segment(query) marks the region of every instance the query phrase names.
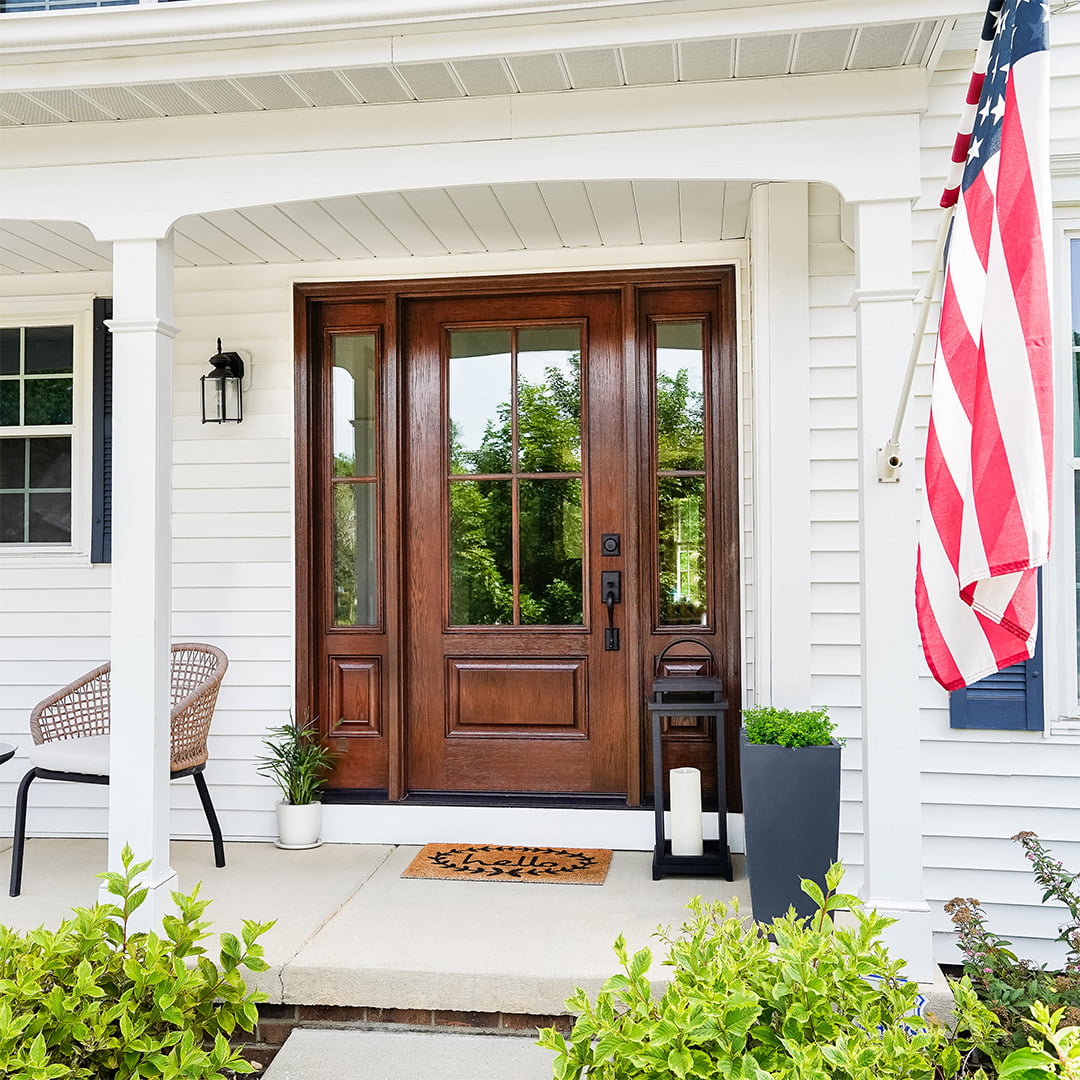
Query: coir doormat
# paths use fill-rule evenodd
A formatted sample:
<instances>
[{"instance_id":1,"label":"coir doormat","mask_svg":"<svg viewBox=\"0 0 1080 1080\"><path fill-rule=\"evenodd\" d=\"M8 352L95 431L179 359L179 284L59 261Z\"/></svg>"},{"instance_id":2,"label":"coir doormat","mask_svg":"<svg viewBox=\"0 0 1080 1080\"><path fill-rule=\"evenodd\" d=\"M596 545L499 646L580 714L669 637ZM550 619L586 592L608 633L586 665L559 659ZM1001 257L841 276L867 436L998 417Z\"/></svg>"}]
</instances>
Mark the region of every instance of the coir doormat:
<instances>
[{"instance_id":1,"label":"coir doormat","mask_svg":"<svg viewBox=\"0 0 1080 1080\"><path fill-rule=\"evenodd\" d=\"M602 885L606 877L612 855L611 850L486 845L428 844L416 855L401 877L449 880L494 881L593 885Z\"/></svg>"}]
</instances>

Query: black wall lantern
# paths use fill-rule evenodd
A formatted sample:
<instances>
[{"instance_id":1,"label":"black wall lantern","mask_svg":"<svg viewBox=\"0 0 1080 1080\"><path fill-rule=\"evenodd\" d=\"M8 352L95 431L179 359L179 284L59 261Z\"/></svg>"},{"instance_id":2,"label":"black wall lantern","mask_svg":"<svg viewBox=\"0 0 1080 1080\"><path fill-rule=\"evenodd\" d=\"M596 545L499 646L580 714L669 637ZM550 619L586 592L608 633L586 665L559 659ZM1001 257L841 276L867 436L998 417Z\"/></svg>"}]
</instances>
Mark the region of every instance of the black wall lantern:
<instances>
[{"instance_id":1,"label":"black wall lantern","mask_svg":"<svg viewBox=\"0 0 1080 1080\"><path fill-rule=\"evenodd\" d=\"M241 422L243 418L242 397L242 381L244 373L244 362L237 352L222 352L221 339L217 339L217 354L209 358L214 370L201 377L202 423Z\"/></svg>"}]
</instances>

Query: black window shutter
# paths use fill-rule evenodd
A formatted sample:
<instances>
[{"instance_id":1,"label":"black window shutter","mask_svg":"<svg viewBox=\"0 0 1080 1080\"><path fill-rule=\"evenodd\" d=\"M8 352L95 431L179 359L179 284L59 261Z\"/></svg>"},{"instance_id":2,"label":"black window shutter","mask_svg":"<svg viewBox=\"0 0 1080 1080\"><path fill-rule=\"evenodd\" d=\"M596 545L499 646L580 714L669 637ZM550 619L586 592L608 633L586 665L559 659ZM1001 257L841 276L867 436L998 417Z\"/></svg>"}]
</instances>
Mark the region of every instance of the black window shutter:
<instances>
[{"instance_id":1,"label":"black window shutter","mask_svg":"<svg viewBox=\"0 0 1080 1080\"><path fill-rule=\"evenodd\" d=\"M112 337L104 321L112 317L112 299L100 298L94 301L93 373L92 512L91 563L111 563L111 494L112 432Z\"/></svg>"},{"instance_id":2,"label":"black window shutter","mask_svg":"<svg viewBox=\"0 0 1080 1080\"><path fill-rule=\"evenodd\" d=\"M950 727L955 728L969 728L1000 730L1043 730L1044 724L1043 714L1042 621L1040 601L1040 626L1034 657L1001 670L963 689L950 693Z\"/></svg>"}]
</instances>

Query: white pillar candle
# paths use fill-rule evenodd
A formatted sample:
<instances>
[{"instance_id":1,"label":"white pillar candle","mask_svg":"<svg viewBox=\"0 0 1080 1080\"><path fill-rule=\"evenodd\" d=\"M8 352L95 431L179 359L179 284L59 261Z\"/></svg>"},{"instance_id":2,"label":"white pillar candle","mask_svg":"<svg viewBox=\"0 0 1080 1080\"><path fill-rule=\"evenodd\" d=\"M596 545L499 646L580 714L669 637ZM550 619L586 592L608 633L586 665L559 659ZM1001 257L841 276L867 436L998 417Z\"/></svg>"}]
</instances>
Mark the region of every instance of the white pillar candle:
<instances>
[{"instance_id":1,"label":"white pillar candle","mask_svg":"<svg viewBox=\"0 0 1080 1080\"><path fill-rule=\"evenodd\" d=\"M701 781L700 769L687 767L674 769L669 772L671 853L675 856L699 856L703 854L703 835Z\"/></svg>"}]
</instances>

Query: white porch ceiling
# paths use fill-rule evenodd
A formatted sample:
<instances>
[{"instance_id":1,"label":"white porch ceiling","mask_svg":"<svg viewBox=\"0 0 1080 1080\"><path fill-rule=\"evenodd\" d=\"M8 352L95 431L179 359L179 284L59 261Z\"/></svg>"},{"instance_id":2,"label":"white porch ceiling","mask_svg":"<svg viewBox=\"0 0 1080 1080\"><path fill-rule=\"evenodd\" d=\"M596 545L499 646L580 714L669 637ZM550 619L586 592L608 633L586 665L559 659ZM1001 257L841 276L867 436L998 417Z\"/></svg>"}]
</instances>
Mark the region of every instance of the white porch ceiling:
<instances>
[{"instance_id":1,"label":"white porch ceiling","mask_svg":"<svg viewBox=\"0 0 1080 1080\"><path fill-rule=\"evenodd\" d=\"M570 50L444 61L327 68L240 76L0 92L0 127L11 127L314 108L552 92L891 68L926 65L944 24L940 19L845 27L785 33Z\"/></svg>"},{"instance_id":2,"label":"white porch ceiling","mask_svg":"<svg viewBox=\"0 0 1080 1080\"><path fill-rule=\"evenodd\" d=\"M706 242L744 238L752 184L748 182L603 181L491 185L385 193L231 210L183 218L174 229L177 266L206 266L304 262L528 250ZM87 228L72 222L0 221L0 273L21 274L110 269L112 245L96 241Z\"/></svg>"}]
</instances>

